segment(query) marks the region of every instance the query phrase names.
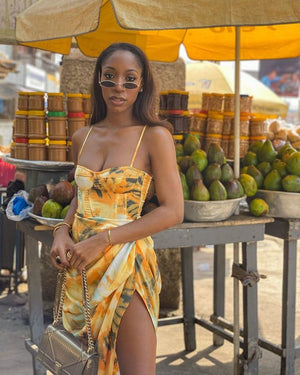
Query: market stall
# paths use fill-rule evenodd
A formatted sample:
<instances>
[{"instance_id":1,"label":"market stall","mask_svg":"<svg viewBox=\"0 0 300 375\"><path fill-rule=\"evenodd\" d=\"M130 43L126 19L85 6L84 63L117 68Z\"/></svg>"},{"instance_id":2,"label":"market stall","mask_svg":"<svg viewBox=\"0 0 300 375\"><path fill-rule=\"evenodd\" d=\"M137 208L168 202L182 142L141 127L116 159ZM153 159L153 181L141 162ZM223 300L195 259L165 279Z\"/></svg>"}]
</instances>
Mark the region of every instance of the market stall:
<instances>
[{"instance_id":1,"label":"market stall","mask_svg":"<svg viewBox=\"0 0 300 375\"><path fill-rule=\"evenodd\" d=\"M234 158L235 162L235 177L239 176L239 153L240 131L239 122L240 116L239 99L239 59L252 59L299 56L299 28L300 12L296 4L283 5L280 1L275 2L270 9L269 2L259 1L253 7L253 2L231 2L218 1L212 9L200 1L173 1L171 7L168 1L157 2L150 7L145 0L132 5L128 0L124 9L121 2L117 1L88 1L84 10L82 4L71 9L67 3L62 2L58 4L42 1L19 17L17 24L17 36L24 44L61 53L69 53L72 37L75 36L79 47L86 55L95 56L104 48L115 39L131 42L140 46L146 53L150 59L168 61L175 60L178 55L178 48L181 43L185 45L190 58L197 59L225 60L229 59L236 60L235 95L235 124L234 128L235 146ZM65 23L65 17L71 15L70 20L75 20L86 11L89 15L87 24L82 23L83 28L79 30L77 24ZM234 334L235 346L239 346L239 331L237 314ZM118 25L130 29L134 24L136 29L147 31L125 30ZM56 19L51 25L43 17L49 18L51 12L51 20ZM235 361L238 362L238 351L235 351ZM235 304L238 304L238 293L236 293ZM256 359L251 366L256 369ZM55 25L63 25L67 27L57 28ZM101 22L97 21L101 11ZM36 22L40 20L40 30ZM236 242L244 242L245 238ZM237 255L234 261L238 261ZM263 25L258 27L252 25ZM31 21L32 25L28 27Z\"/></svg>"}]
</instances>

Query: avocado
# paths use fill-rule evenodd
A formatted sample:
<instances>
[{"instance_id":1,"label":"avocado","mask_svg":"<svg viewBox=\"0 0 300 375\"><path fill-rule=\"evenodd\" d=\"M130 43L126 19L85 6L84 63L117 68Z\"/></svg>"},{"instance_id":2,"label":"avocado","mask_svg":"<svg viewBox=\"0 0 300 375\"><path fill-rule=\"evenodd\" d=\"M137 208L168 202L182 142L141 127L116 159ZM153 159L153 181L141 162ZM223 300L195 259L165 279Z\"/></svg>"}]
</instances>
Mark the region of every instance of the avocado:
<instances>
[{"instance_id":1,"label":"avocado","mask_svg":"<svg viewBox=\"0 0 300 375\"><path fill-rule=\"evenodd\" d=\"M264 177L262 173L253 165L249 166L248 167L247 174L248 174L254 178L257 184L257 188L260 189L263 185Z\"/></svg>"},{"instance_id":2,"label":"avocado","mask_svg":"<svg viewBox=\"0 0 300 375\"><path fill-rule=\"evenodd\" d=\"M209 187L209 189L210 199L215 201L216 200L226 200L227 198L227 192L223 184L218 180L213 180Z\"/></svg>"},{"instance_id":3,"label":"avocado","mask_svg":"<svg viewBox=\"0 0 300 375\"><path fill-rule=\"evenodd\" d=\"M281 190L281 177L279 173L276 169L274 169L269 172L265 178L264 181L263 185L264 189L268 190L279 191Z\"/></svg>"},{"instance_id":4,"label":"avocado","mask_svg":"<svg viewBox=\"0 0 300 375\"><path fill-rule=\"evenodd\" d=\"M272 163L275 159L277 155L277 153L275 150L271 140L269 139L267 139L259 150L257 154L258 159L260 162L265 161Z\"/></svg>"},{"instance_id":5,"label":"avocado","mask_svg":"<svg viewBox=\"0 0 300 375\"><path fill-rule=\"evenodd\" d=\"M199 139L194 135L192 134L188 134L184 141L183 147L184 155L191 155L196 149L200 149L201 148L201 144Z\"/></svg>"},{"instance_id":6,"label":"avocado","mask_svg":"<svg viewBox=\"0 0 300 375\"><path fill-rule=\"evenodd\" d=\"M234 173L232 167L227 163L226 163L221 166L221 175L220 180L223 184L224 183L233 179L234 177Z\"/></svg>"},{"instance_id":7,"label":"avocado","mask_svg":"<svg viewBox=\"0 0 300 375\"><path fill-rule=\"evenodd\" d=\"M295 153L291 154L286 163L286 168L289 173L290 174L298 176L300 176L300 152L293 152Z\"/></svg>"},{"instance_id":8,"label":"avocado","mask_svg":"<svg viewBox=\"0 0 300 375\"><path fill-rule=\"evenodd\" d=\"M244 166L257 165L258 163L257 154L251 151L248 151L245 155L242 161L242 165Z\"/></svg>"},{"instance_id":9,"label":"avocado","mask_svg":"<svg viewBox=\"0 0 300 375\"><path fill-rule=\"evenodd\" d=\"M259 171L264 175L262 176L265 176L271 171L272 167L270 163L268 162L262 162L260 163L256 166Z\"/></svg>"},{"instance_id":10,"label":"avocado","mask_svg":"<svg viewBox=\"0 0 300 375\"><path fill-rule=\"evenodd\" d=\"M221 177L221 169L220 165L216 163L211 163L213 164L209 164L203 172L203 176L204 184L207 186L205 187L209 187L209 186L213 180L219 180Z\"/></svg>"},{"instance_id":11,"label":"avocado","mask_svg":"<svg viewBox=\"0 0 300 375\"><path fill-rule=\"evenodd\" d=\"M183 193L184 200L188 200L190 197L189 190L186 180L185 175L181 172L180 171L180 176L181 182Z\"/></svg>"},{"instance_id":12,"label":"avocado","mask_svg":"<svg viewBox=\"0 0 300 375\"><path fill-rule=\"evenodd\" d=\"M224 158L225 158L223 149L222 148L220 145L214 142L213 142L211 143L210 144L207 153L208 164L215 163L222 165L224 162Z\"/></svg>"},{"instance_id":13,"label":"avocado","mask_svg":"<svg viewBox=\"0 0 300 375\"><path fill-rule=\"evenodd\" d=\"M200 149L196 149L191 155L191 159L198 168L201 173L206 167L208 163L206 151Z\"/></svg>"},{"instance_id":14,"label":"avocado","mask_svg":"<svg viewBox=\"0 0 300 375\"><path fill-rule=\"evenodd\" d=\"M251 176L247 174L241 174L239 178L239 180L244 190L245 194L249 197L253 196L256 194L257 190L257 184L254 178Z\"/></svg>"},{"instance_id":15,"label":"avocado","mask_svg":"<svg viewBox=\"0 0 300 375\"><path fill-rule=\"evenodd\" d=\"M227 194L227 199L235 199L240 197L244 195L244 191L242 186L240 182L236 179L231 179L233 180L228 181L224 184Z\"/></svg>"},{"instance_id":16,"label":"avocado","mask_svg":"<svg viewBox=\"0 0 300 375\"><path fill-rule=\"evenodd\" d=\"M195 180L200 179L202 179L202 175L200 171L199 170L196 165L193 165L189 167L185 175L187 184L189 188L191 188Z\"/></svg>"},{"instance_id":17,"label":"avocado","mask_svg":"<svg viewBox=\"0 0 300 375\"><path fill-rule=\"evenodd\" d=\"M281 180L282 186L284 191L291 192L295 192L299 193L300 191L300 177L296 175L287 175Z\"/></svg>"},{"instance_id":18,"label":"avocado","mask_svg":"<svg viewBox=\"0 0 300 375\"><path fill-rule=\"evenodd\" d=\"M210 198L209 190L207 189L202 180L203 179L196 179L193 184L193 185L191 189L191 198L192 200L201 201L208 201Z\"/></svg>"}]
</instances>

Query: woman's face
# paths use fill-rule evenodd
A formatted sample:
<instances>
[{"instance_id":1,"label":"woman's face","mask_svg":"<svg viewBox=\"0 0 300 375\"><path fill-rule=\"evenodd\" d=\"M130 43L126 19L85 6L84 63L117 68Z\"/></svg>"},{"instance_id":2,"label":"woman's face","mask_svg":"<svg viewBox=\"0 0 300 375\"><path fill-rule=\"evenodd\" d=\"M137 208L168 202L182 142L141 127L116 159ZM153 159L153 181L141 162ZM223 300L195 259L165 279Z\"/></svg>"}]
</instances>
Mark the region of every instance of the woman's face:
<instances>
[{"instance_id":1,"label":"woman's face","mask_svg":"<svg viewBox=\"0 0 300 375\"><path fill-rule=\"evenodd\" d=\"M111 111L115 113L119 113L130 110L132 111L133 105L142 86L142 69L135 55L128 51L124 51L120 50L115 52L105 60L101 68L102 70L99 81L102 82L101 87L104 100L107 106L107 114ZM111 81L109 82L103 82L105 81Z\"/></svg>"}]
</instances>

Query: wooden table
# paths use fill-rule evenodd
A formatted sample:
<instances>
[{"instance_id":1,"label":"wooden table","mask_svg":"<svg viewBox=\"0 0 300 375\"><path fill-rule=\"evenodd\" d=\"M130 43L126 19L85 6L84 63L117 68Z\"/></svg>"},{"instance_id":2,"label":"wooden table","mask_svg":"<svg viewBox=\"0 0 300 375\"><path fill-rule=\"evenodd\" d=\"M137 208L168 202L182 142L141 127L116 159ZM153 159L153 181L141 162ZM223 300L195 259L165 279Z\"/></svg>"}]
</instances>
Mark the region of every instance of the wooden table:
<instances>
[{"instance_id":1,"label":"wooden table","mask_svg":"<svg viewBox=\"0 0 300 375\"><path fill-rule=\"evenodd\" d=\"M190 223L183 223L161 232L153 236L155 249L176 248L181 248L182 285L183 299L183 316L160 319L158 326L183 323L185 346L186 350L191 351L196 349L195 324L199 324L214 333L214 344L221 345L223 339L233 342L233 335L224 330L221 324L230 325L223 320L224 316L225 292L225 245L231 243L242 243L242 266L245 271L257 271L257 241L264 240L265 225L272 222L273 218L257 218L246 215L238 215L222 222ZM39 343L44 327L39 253L38 240L50 247L53 239L51 231L35 231L37 223L31 220L25 220L17 223L17 227L25 236L25 244L27 255L29 302L29 316L31 339L33 343ZM195 315L194 306L193 271L193 247L201 245L210 245L214 245L214 269L213 312L214 322L208 322ZM247 369L246 373L250 375L258 374L258 359L254 354L258 347L257 287L256 283L253 287L243 287L243 309L244 319L243 336L239 339L243 350L243 356ZM33 369L34 375L40 375L45 373L45 369L35 360L33 352Z\"/></svg>"}]
</instances>

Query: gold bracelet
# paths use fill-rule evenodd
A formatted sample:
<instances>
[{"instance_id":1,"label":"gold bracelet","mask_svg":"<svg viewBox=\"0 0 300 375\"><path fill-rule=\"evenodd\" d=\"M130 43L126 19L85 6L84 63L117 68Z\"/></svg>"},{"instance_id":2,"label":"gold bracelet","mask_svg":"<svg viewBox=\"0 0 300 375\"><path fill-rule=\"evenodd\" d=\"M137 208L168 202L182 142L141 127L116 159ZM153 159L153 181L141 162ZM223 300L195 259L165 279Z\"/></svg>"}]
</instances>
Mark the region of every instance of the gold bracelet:
<instances>
[{"instance_id":1,"label":"gold bracelet","mask_svg":"<svg viewBox=\"0 0 300 375\"><path fill-rule=\"evenodd\" d=\"M61 222L57 223L54 227L53 232L53 237L55 233L59 228L60 228L65 225L66 226L68 227L69 231L70 232L72 228L72 225L66 222Z\"/></svg>"},{"instance_id":2,"label":"gold bracelet","mask_svg":"<svg viewBox=\"0 0 300 375\"><path fill-rule=\"evenodd\" d=\"M109 228L107 233L108 233L109 246L110 245L112 245L111 236L111 232Z\"/></svg>"}]
</instances>

